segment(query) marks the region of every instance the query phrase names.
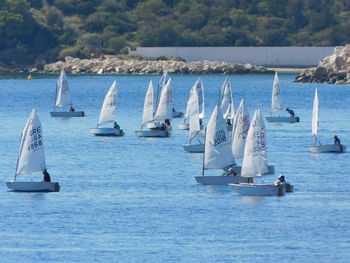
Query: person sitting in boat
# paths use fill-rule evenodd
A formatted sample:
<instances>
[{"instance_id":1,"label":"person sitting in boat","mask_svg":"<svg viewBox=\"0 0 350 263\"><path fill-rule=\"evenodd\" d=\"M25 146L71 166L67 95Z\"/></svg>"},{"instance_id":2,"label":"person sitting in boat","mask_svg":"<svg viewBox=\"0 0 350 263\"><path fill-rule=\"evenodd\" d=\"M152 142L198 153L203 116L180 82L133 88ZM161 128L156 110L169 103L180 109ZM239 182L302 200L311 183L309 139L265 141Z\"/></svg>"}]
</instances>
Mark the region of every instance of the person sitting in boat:
<instances>
[{"instance_id":1,"label":"person sitting in boat","mask_svg":"<svg viewBox=\"0 0 350 263\"><path fill-rule=\"evenodd\" d=\"M75 112L75 108L74 110L73 106L70 107L70 112Z\"/></svg>"},{"instance_id":2,"label":"person sitting in boat","mask_svg":"<svg viewBox=\"0 0 350 263\"><path fill-rule=\"evenodd\" d=\"M51 179L49 173L48 174L47 169L44 169L42 172L44 176L43 180L46 182L51 182Z\"/></svg>"},{"instance_id":3,"label":"person sitting in boat","mask_svg":"<svg viewBox=\"0 0 350 263\"><path fill-rule=\"evenodd\" d=\"M171 126L170 121L171 120L167 119L165 120L165 124L166 124L170 127Z\"/></svg>"},{"instance_id":4,"label":"person sitting in boat","mask_svg":"<svg viewBox=\"0 0 350 263\"><path fill-rule=\"evenodd\" d=\"M290 115L290 117L294 117L295 115L294 111L288 108L286 108L286 110Z\"/></svg>"},{"instance_id":5,"label":"person sitting in boat","mask_svg":"<svg viewBox=\"0 0 350 263\"><path fill-rule=\"evenodd\" d=\"M231 119L227 119L226 121L227 125L229 125L230 127L231 123Z\"/></svg>"},{"instance_id":6,"label":"person sitting in boat","mask_svg":"<svg viewBox=\"0 0 350 263\"><path fill-rule=\"evenodd\" d=\"M274 183L275 186L279 186L285 184L286 182L285 181L285 177L282 175L279 176L279 177Z\"/></svg>"},{"instance_id":7,"label":"person sitting in boat","mask_svg":"<svg viewBox=\"0 0 350 263\"><path fill-rule=\"evenodd\" d=\"M230 176L235 176L238 174L234 171L233 167L232 167L228 169L227 175Z\"/></svg>"},{"instance_id":8,"label":"person sitting in boat","mask_svg":"<svg viewBox=\"0 0 350 263\"><path fill-rule=\"evenodd\" d=\"M334 141L334 144L339 146L341 144L340 141L340 139L336 136L338 135L334 135L333 137Z\"/></svg>"},{"instance_id":9,"label":"person sitting in boat","mask_svg":"<svg viewBox=\"0 0 350 263\"><path fill-rule=\"evenodd\" d=\"M162 121L160 129L164 131L166 128L165 122L164 124Z\"/></svg>"},{"instance_id":10,"label":"person sitting in boat","mask_svg":"<svg viewBox=\"0 0 350 263\"><path fill-rule=\"evenodd\" d=\"M114 122L114 128L119 130L120 128L120 126L116 123L118 122Z\"/></svg>"}]
</instances>

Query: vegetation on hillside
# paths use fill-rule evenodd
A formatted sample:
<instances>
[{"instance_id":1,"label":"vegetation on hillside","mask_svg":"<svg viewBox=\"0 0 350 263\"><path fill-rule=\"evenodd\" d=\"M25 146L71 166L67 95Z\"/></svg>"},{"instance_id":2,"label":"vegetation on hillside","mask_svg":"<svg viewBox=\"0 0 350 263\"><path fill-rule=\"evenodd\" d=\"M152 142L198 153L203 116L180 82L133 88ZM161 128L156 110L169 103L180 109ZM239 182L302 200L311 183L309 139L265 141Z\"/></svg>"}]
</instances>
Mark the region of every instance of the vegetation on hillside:
<instances>
[{"instance_id":1,"label":"vegetation on hillside","mask_svg":"<svg viewBox=\"0 0 350 263\"><path fill-rule=\"evenodd\" d=\"M107 54L126 54L128 46L324 46L343 45L350 42L350 0L181 0L0 0L0 63L12 65L55 60L69 55L82 58Z\"/></svg>"}]
</instances>

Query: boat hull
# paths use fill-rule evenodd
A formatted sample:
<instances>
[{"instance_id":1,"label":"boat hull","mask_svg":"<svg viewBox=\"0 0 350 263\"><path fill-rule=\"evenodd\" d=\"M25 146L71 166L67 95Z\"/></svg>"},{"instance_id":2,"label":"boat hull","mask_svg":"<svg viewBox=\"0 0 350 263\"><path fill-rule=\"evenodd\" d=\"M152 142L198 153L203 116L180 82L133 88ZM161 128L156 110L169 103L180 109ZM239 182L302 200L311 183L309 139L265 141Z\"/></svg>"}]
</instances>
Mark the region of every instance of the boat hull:
<instances>
[{"instance_id":1,"label":"boat hull","mask_svg":"<svg viewBox=\"0 0 350 263\"><path fill-rule=\"evenodd\" d=\"M60 190L60 186L58 182L43 182L45 181L39 182L26 182L12 181L8 181L10 182L6 182L7 187L12 190L14 191L23 192L59 192Z\"/></svg>"},{"instance_id":2,"label":"boat hull","mask_svg":"<svg viewBox=\"0 0 350 263\"><path fill-rule=\"evenodd\" d=\"M330 144L326 145L326 144L324 145L314 145L308 146L308 147L311 152L320 153L325 152L342 153L346 151L346 147L345 146L341 144L341 145Z\"/></svg>"},{"instance_id":3,"label":"boat hull","mask_svg":"<svg viewBox=\"0 0 350 263\"><path fill-rule=\"evenodd\" d=\"M111 128L91 128L91 133L97 136L123 136L124 134L123 130L119 129Z\"/></svg>"},{"instance_id":4,"label":"boat hull","mask_svg":"<svg viewBox=\"0 0 350 263\"><path fill-rule=\"evenodd\" d=\"M263 184L243 183L233 183L235 184L230 184L234 191L241 195L250 196L280 196L284 195L285 191L285 187L281 186L276 186L272 184Z\"/></svg>"},{"instance_id":5,"label":"boat hull","mask_svg":"<svg viewBox=\"0 0 350 263\"><path fill-rule=\"evenodd\" d=\"M243 178L239 176L230 176L226 175L228 176L195 176L196 182L205 185L220 185L237 184L240 182L247 182L248 179L247 178Z\"/></svg>"},{"instance_id":6,"label":"boat hull","mask_svg":"<svg viewBox=\"0 0 350 263\"><path fill-rule=\"evenodd\" d=\"M170 137L171 133L170 131L166 130L142 130L138 131L135 131L136 136L139 137Z\"/></svg>"},{"instance_id":7,"label":"boat hull","mask_svg":"<svg viewBox=\"0 0 350 263\"><path fill-rule=\"evenodd\" d=\"M85 117L85 115L84 111L76 111L72 112L68 111L69 112L65 112L53 111L55 112L50 112L51 117L67 117L65 118L72 117Z\"/></svg>"},{"instance_id":8,"label":"boat hull","mask_svg":"<svg viewBox=\"0 0 350 263\"><path fill-rule=\"evenodd\" d=\"M203 153L204 151L204 144L186 144L184 145L183 146L184 150L191 153Z\"/></svg>"},{"instance_id":9,"label":"boat hull","mask_svg":"<svg viewBox=\"0 0 350 263\"><path fill-rule=\"evenodd\" d=\"M300 118L296 116L292 117L288 117L274 116L267 116L266 119L267 121L272 122L286 122L291 123L300 122Z\"/></svg>"},{"instance_id":10,"label":"boat hull","mask_svg":"<svg viewBox=\"0 0 350 263\"><path fill-rule=\"evenodd\" d=\"M234 165L236 166L231 166L223 168L224 171L227 172L232 168L235 173L237 174L241 174L241 172L242 166L240 166ZM271 175L275 174L275 170L273 165L268 165L268 172L263 174L271 174Z\"/></svg>"},{"instance_id":11,"label":"boat hull","mask_svg":"<svg viewBox=\"0 0 350 263\"><path fill-rule=\"evenodd\" d=\"M178 125L178 129L183 130L189 130L189 124L185 123L181 123Z\"/></svg>"}]
</instances>

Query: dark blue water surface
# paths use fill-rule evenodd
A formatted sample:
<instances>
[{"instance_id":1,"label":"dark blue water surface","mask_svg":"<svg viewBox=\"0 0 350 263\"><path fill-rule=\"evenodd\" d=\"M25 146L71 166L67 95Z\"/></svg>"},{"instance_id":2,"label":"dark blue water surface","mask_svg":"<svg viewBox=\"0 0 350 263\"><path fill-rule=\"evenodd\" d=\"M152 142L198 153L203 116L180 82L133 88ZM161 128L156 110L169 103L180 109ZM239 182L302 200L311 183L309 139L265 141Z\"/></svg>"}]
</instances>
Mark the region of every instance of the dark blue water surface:
<instances>
[{"instance_id":1,"label":"dark blue water surface","mask_svg":"<svg viewBox=\"0 0 350 263\"><path fill-rule=\"evenodd\" d=\"M49 116L54 104L56 75L34 76L32 82L18 75L0 75L1 165L1 178L3 182L13 179L19 146L20 134L33 107L37 110L43 126L47 166L53 180L59 181L62 187L60 193L16 193L8 191L4 182L0 188L0 262L248 262L348 262L350 254L350 175L349 154L311 154L306 146L312 144L311 127L312 106L315 87L319 87L320 111L320 140L324 143L332 143L332 135L337 134L350 151L350 86L338 85L297 84L292 82L294 75L280 75L280 86L285 106L292 108L301 119L300 124L266 124L269 161L275 166L276 174L264 177L264 182L273 182L279 174L284 174L287 180L295 185L295 192L283 197L250 198L239 196L229 187L211 187L198 185L193 177L201 174L202 155L184 152L181 145L188 142L188 133L177 129L180 118L173 121L174 130L171 138L147 139L135 137L134 131L140 127L144 97L150 78L156 83L160 76L69 76L71 91L76 110L85 110L86 118L58 119ZM252 116L258 106L264 115L269 115L273 75L232 75L231 79L236 110L241 98L244 98ZM126 133L124 137L108 139L91 136L90 131L96 124L104 96L114 79L118 82L117 121ZM206 123L217 101L219 88L225 77L206 75L202 77L205 88ZM198 76L172 76L176 110L184 110L187 93ZM41 173L22 177L41 180ZM206 174L221 174L218 169Z\"/></svg>"}]
</instances>

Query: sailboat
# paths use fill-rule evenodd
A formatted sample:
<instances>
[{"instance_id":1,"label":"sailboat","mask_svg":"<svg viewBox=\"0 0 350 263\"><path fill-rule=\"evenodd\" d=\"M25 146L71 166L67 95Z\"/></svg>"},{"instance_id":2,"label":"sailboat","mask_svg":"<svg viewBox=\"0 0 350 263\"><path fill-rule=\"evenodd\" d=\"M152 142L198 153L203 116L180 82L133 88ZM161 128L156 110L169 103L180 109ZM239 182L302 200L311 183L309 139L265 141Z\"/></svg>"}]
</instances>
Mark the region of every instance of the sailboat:
<instances>
[{"instance_id":1,"label":"sailboat","mask_svg":"<svg viewBox=\"0 0 350 263\"><path fill-rule=\"evenodd\" d=\"M191 103L192 98L191 97L193 92L195 91L197 92L199 108L199 118L200 120L204 119L205 114L204 97L204 89L202 81L200 76L190 90L187 101L186 106L186 110L184 116L184 122L179 124L178 128L182 130L189 130L189 114Z\"/></svg>"},{"instance_id":2,"label":"sailboat","mask_svg":"<svg viewBox=\"0 0 350 263\"><path fill-rule=\"evenodd\" d=\"M315 144L308 147L311 152L336 152L340 153L345 152L346 148L344 145L340 144L339 145L335 144L321 144L320 140L318 138L319 115L319 103L318 94L318 90L316 87L313 105L312 126L312 134L315 139Z\"/></svg>"},{"instance_id":3,"label":"sailboat","mask_svg":"<svg viewBox=\"0 0 350 263\"><path fill-rule=\"evenodd\" d=\"M153 116L153 85L151 80L146 93L144 104L143 115L141 126L141 130L136 130L135 132L136 136L141 137L168 137L171 135L170 128L165 122L166 118L171 120L172 116L172 97L171 84L169 79L168 83L162 91L159 105L161 105L156 112L155 116ZM160 125L154 125L155 121L155 117L157 121L158 120L164 120L164 122L155 122ZM148 124L154 124L149 127ZM143 128L146 126L146 129Z\"/></svg>"},{"instance_id":4,"label":"sailboat","mask_svg":"<svg viewBox=\"0 0 350 263\"><path fill-rule=\"evenodd\" d=\"M200 153L204 152L204 143L201 142L198 138L200 135L201 128L199 116L199 100L198 96L197 91L198 90L194 89L188 101L187 107L189 108L188 116L189 120L190 132L190 139L189 144L187 144L183 145L184 150L193 153ZM195 137L199 140L199 143L192 143L192 142Z\"/></svg>"},{"instance_id":5,"label":"sailboat","mask_svg":"<svg viewBox=\"0 0 350 263\"><path fill-rule=\"evenodd\" d=\"M273 111L274 112L279 112L284 111L283 107L282 106L282 100L279 85L279 80L277 72L275 72L275 74L272 92L271 111L271 116L266 116L266 120L270 122L287 122L292 123L301 121L299 120L301 119L297 116L272 116Z\"/></svg>"},{"instance_id":6,"label":"sailboat","mask_svg":"<svg viewBox=\"0 0 350 263\"><path fill-rule=\"evenodd\" d=\"M58 182L36 181L18 181L17 177L21 175L34 173L35 172L46 171L46 163L44 150L43 135L41 123L36 113L36 109L33 109L30 115L22 132L18 159L17 160L17 165L14 180L6 182L8 188L15 191L30 192L60 192L60 186Z\"/></svg>"},{"instance_id":7,"label":"sailboat","mask_svg":"<svg viewBox=\"0 0 350 263\"><path fill-rule=\"evenodd\" d=\"M227 125L227 129L231 132L233 123L234 115L234 106L232 94L231 84L227 76L224 82L221 87L219 97L219 103L220 109L225 120Z\"/></svg>"},{"instance_id":8,"label":"sailboat","mask_svg":"<svg viewBox=\"0 0 350 263\"><path fill-rule=\"evenodd\" d=\"M75 111L73 107L73 104L68 85L67 77L65 72L66 71L62 70L56 84L56 96L54 108L54 111L50 113L52 117L83 117L85 116L84 111ZM68 111L56 111L56 108L60 108L67 107L70 106L70 110Z\"/></svg>"},{"instance_id":9,"label":"sailboat","mask_svg":"<svg viewBox=\"0 0 350 263\"><path fill-rule=\"evenodd\" d=\"M243 162L241 174L241 178L250 178L249 181L252 182L252 177L260 177L264 174L268 172L268 161L266 149L265 132L265 126L263 118L259 109L257 109L254 114L253 118L250 125L246 141L244 152ZM267 184L245 183L238 183L230 184L236 192L242 195L262 196L277 195L281 195L285 192L286 188L282 186L276 186L273 184Z\"/></svg>"},{"instance_id":10,"label":"sailboat","mask_svg":"<svg viewBox=\"0 0 350 263\"><path fill-rule=\"evenodd\" d=\"M232 153L230 135L227 129L225 121L217 104L207 125L205 140L205 147L203 157L203 163L202 176L195 176L196 182L207 185L226 185L230 183L238 183L241 178L233 173L225 173L219 176L206 176L204 173L205 170L210 169L220 169L231 166L235 165L235 160Z\"/></svg>"},{"instance_id":11,"label":"sailboat","mask_svg":"<svg viewBox=\"0 0 350 263\"><path fill-rule=\"evenodd\" d=\"M104 99L99 118L96 128L91 128L91 133L96 135L97 136L120 136L125 135L123 131L116 122L116 117L115 113L116 107L116 98L117 94L116 81L113 81L112 85L111 86ZM114 127L100 127L102 126L109 123L114 123Z\"/></svg>"}]
</instances>

